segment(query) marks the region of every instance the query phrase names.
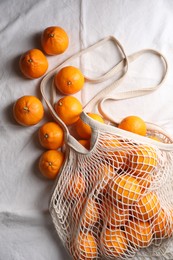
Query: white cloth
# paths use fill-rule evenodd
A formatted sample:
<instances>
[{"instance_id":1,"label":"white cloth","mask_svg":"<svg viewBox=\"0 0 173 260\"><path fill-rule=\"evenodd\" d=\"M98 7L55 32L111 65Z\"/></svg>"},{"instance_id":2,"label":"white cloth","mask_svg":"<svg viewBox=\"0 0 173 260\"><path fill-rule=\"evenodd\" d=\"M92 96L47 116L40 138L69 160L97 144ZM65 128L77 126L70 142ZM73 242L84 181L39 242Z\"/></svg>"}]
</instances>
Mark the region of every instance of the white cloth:
<instances>
[{"instance_id":1,"label":"white cloth","mask_svg":"<svg viewBox=\"0 0 173 260\"><path fill-rule=\"evenodd\" d=\"M169 0L147 0L143 1L133 0L99 0L69 0L58 1L54 0L32 0L28 1L18 0L0 0L0 7L0 141L0 260L57 260L70 259L57 236L48 211L48 205L54 182L43 179L38 170L38 159L43 150L38 141L38 127L51 118L48 112L38 125L30 127L22 127L15 122L12 113L12 106L19 97L30 94L41 98L39 87L40 79L32 80L27 80L22 77L18 64L20 55L27 50L34 48L41 48L40 41L40 33L48 26L56 25L65 29L69 36L70 42L67 51L62 55L48 57L50 70L71 55L84 48L109 35L115 36L123 45L128 55L143 48L153 48L163 53L168 60L169 70L167 79L160 89L150 95L125 101L111 102L107 106L111 113L115 113L115 117L124 116L134 114L141 116L147 121L159 124L173 137L173 93L172 89L173 81L173 35L172 31L173 19L173 2ZM138 87L156 83L160 76L161 70L157 61L146 55L130 67L129 73L120 90L134 86ZM95 76L99 75L114 64L114 56L108 51L113 48L109 46L91 55L81 58L81 68L88 74ZM77 95L84 104L106 84L84 87L81 93Z\"/></svg>"}]
</instances>

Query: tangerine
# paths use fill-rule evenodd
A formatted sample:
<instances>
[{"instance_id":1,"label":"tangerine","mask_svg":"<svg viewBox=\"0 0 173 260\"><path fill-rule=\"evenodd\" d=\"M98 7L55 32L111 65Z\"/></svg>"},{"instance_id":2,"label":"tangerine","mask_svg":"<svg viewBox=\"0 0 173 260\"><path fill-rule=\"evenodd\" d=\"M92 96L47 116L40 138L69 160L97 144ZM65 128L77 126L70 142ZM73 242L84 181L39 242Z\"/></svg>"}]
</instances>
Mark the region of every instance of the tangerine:
<instances>
[{"instance_id":1,"label":"tangerine","mask_svg":"<svg viewBox=\"0 0 173 260\"><path fill-rule=\"evenodd\" d=\"M38 78L44 75L46 72L48 68L48 61L45 55L38 49L33 49L29 50L21 55L19 62L19 66L22 73L25 77L32 79Z\"/></svg>"},{"instance_id":2,"label":"tangerine","mask_svg":"<svg viewBox=\"0 0 173 260\"><path fill-rule=\"evenodd\" d=\"M39 141L42 146L47 149L57 149L63 146L64 140L64 132L60 125L54 122L49 122L45 123L40 127L38 131L38 135Z\"/></svg>"},{"instance_id":3,"label":"tangerine","mask_svg":"<svg viewBox=\"0 0 173 260\"><path fill-rule=\"evenodd\" d=\"M22 96L14 103L13 108L13 114L16 121L20 124L24 126L29 126L34 125L40 122L42 119L44 115L44 110L43 106L41 102L37 97L33 96Z\"/></svg>"},{"instance_id":4,"label":"tangerine","mask_svg":"<svg viewBox=\"0 0 173 260\"><path fill-rule=\"evenodd\" d=\"M90 140L81 139L77 141L82 145L88 150L90 149Z\"/></svg>"},{"instance_id":5,"label":"tangerine","mask_svg":"<svg viewBox=\"0 0 173 260\"><path fill-rule=\"evenodd\" d=\"M73 175L72 175L68 183L67 184L65 192L65 195L66 199L73 200L79 200L79 197L81 200L83 196L85 191L86 186L84 178L81 176L83 175L75 174Z\"/></svg>"},{"instance_id":6,"label":"tangerine","mask_svg":"<svg viewBox=\"0 0 173 260\"><path fill-rule=\"evenodd\" d=\"M97 258L98 254L97 243L95 238L92 233L86 233L86 234L80 231L80 232L77 238L77 242L78 256L80 260L93 260Z\"/></svg>"},{"instance_id":7,"label":"tangerine","mask_svg":"<svg viewBox=\"0 0 173 260\"><path fill-rule=\"evenodd\" d=\"M161 208L160 203L160 201L156 193L152 191L145 194L144 194L134 206L134 208L133 215L138 219L142 221L147 221L151 220L158 215L159 212Z\"/></svg>"},{"instance_id":8,"label":"tangerine","mask_svg":"<svg viewBox=\"0 0 173 260\"><path fill-rule=\"evenodd\" d=\"M130 116L126 117L119 123L118 128L135 133L135 134L139 134L140 135L145 136L147 132L147 129L146 124L143 119L137 116Z\"/></svg>"},{"instance_id":9,"label":"tangerine","mask_svg":"<svg viewBox=\"0 0 173 260\"><path fill-rule=\"evenodd\" d=\"M141 195L141 191L139 183L136 178L133 177L127 174L125 175L120 175L114 178L110 184L109 191L110 196L116 200L117 200L126 205L130 205L138 201Z\"/></svg>"},{"instance_id":10,"label":"tangerine","mask_svg":"<svg viewBox=\"0 0 173 260\"><path fill-rule=\"evenodd\" d=\"M142 145L138 145L131 150L133 152L129 154L129 166L136 174L140 174L141 172L141 171L150 173L156 168L157 162L157 155L156 150L152 147L148 145L144 145L140 144Z\"/></svg>"},{"instance_id":11,"label":"tangerine","mask_svg":"<svg viewBox=\"0 0 173 260\"><path fill-rule=\"evenodd\" d=\"M61 167L63 163L64 159L64 155L61 151L53 150L49 150L45 152L44 152L41 156L39 160L39 169L43 176L49 179L55 179L58 174Z\"/></svg>"},{"instance_id":12,"label":"tangerine","mask_svg":"<svg viewBox=\"0 0 173 260\"><path fill-rule=\"evenodd\" d=\"M57 101L59 102L57 102L55 105L55 110L59 118L68 126L73 124L77 122L81 113L82 113L82 105L78 99L72 96L66 96Z\"/></svg>"},{"instance_id":13,"label":"tangerine","mask_svg":"<svg viewBox=\"0 0 173 260\"><path fill-rule=\"evenodd\" d=\"M56 26L50 26L52 27L47 27L43 32L41 36L41 41L42 47L46 54L51 55L55 55L62 54L68 47L69 43L69 39L67 34L63 28Z\"/></svg>"},{"instance_id":14,"label":"tangerine","mask_svg":"<svg viewBox=\"0 0 173 260\"><path fill-rule=\"evenodd\" d=\"M82 225L85 227L94 226L94 224L98 221L99 217L99 213L96 201L94 199L90 198L87 201L84 211L82 218Z\"/></svg>"},{"instance_id":15,"label":"tangerine","mask_svg":"<svg viewBox=\"0 0 173 260\"><path fill-rule=\"evenodd\" d=\"M133 219L133 221L129 221L127 225L125 227L125 231L127 238L128 241L133 245L138 248L138 247L142 248L147 247L149 246L152 240L152 230L151 226L149 222L145 222L137 220L138 219Z\"/></svg>"},{"instance_id":16,"label":"tangerine","mask_svg":"<svg viewBox=\"0 0 173 260\"><path fill-rule=\"evenodd\" d=\"M128 247L128 243L125 232L122 230L117 228L115 229L110 229L107 227L102 231L100 240L101 246L101 247L104 251L104 255L111 257L119 257L125 253Z\"/></svg>"},{"instance_id":17,"label":"tangerine","mask_svg":"<svg viewBox=\"0 0 173 260\"><path fill-rule=\"evenodd\" d=\"M83 88L84 82L84 77L81 71L77 68L73 66L66 66L68 67L64 67L55 75L54 80L55 85L58 90L62 93L66 95L69 95L74 94L81 90Z\"/></svg>"},{"instance_id":18,"label":"tangerine","mask_svg":"<svg viewBox=\"0 0 173 260\"><path fill-rule=\"evenodd\" d=\"M92 130L91 127L80 118L79 118L75 125L75 127L76 131L80 138L86 139L90 139L91 137ZM98 114L92 113L87 113L88 116L101 123L104 123L104 121L102 117Z\"/></svg>"},{"instance_id":19,"label":"tangerine","mask_svg":"<svg viewBox=\"0 0 173 260\"><path fill-rule=\"evenodd\" d=\"M106 219L107 219L106 223L109 228L116 228L125 225L129 218L129 209L127 207L125 208L118 206L118 204L112 203L111 204L109 200L107 200L105 204L106 212Z\"/></svg>"},{"instance_id":20,"label":"tangerine","mask_svg":"<svg viewBox=\"0 0 173 260\"><path fill-rule=\"evenodd\" d=\"M159 211L158 215L154 218L153 223L152 221L154 235L158 238L163 238L170 237L172 233L172 219L169 218L169 216L163 208Z\"/></svg>"}]
</instances>

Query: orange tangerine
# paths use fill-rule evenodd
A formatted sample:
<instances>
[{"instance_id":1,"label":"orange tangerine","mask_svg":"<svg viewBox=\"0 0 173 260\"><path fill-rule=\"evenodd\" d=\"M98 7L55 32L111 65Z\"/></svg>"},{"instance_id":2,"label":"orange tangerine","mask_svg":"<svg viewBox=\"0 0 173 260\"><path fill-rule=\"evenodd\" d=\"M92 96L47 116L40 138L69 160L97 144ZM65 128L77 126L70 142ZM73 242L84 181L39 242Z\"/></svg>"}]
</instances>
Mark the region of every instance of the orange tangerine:
<instances>
[{"instance_id":1,"label":"orange tangerine","mask_svg":"<svg viewBox=\"0 0 173 260\"><path fill-rule=\"evenodd\" d=\"M129 156L129 166L134 172L139 173L142 171L145 171L149 173L155 169L157 164L157 155L156 150L152 147L148 145L139 145L133 148L131 152L132 152Z\"/></svg>"},{"instance_id":2,"label":"orange tangerine","mask_svg":"<svg viewBox=\"0 0 173 260\"><path fill-rule=\"evenodd\" d=\"M80 118L79 118L77 122L76 123L75 127L76 131L80 138L85 139L90 139L91 137L92 130L91 127ZM101 123L104 123L104 121L102 117L98 114L92 113L87 113L88 116L97 121Z\"/></svg>"},{"instance_id":3,"label":"orange tangerine","mask_svg":"<svg viewBox=\"0 0 173 260\"><path fill-rule=\"evenodd\" d=\"M81 139L77 141L81 144L88 150L90 149L90 140L87 140Z\"/></svg>"},{"instance_id":4,"label":"orange tangerine","mask_svg":"<svg viewBox=\"0 0 173 260\"><path fill-rule=\"evenodd\" d=\"M152 221L154 235L158 238L163 238L170 237L172 233L172 221L171 217L167 214L165 210L162 208L159 212L157 216L154 218L153 223Z\"/></svg>"},{"instance_id":5,"label":"orange tangerine","mask_svg":"<svg viewBox=\"0 0 173 260\"><path fill-rule=\"evenodd\" d=\"M92 233L86 233L80 232L77 238L77 245L78 255L78 259L83 260L89 260L96 259L98 255L97 243L95 238Z\"/></svg>"},{"instance_id":6,"label":"orange tangerine","mask_svg":"<svg viewBox=\"0 0 173 260\"><path fill-rule=\"evenodd\" d=\"M137 219L133 219L133 221L129 221L127 225L125 227L125 231L127 238L128 241L134 246L138 248L138 247L142 248L147 247L149 246L152 240L152 231L151 226L149 222L138 221Z\"/></svg>"},{"instance_id":7,"label":"orange tangerine","mask_svg":"<svg viewBox=\"0 0 173 260\"><path fill-rule=\"evenodd\" d=\"M61 151L53 150L49 150L45 152L40 156L39 163L39 169L43 176L44 176L49 179L55 179L59 172L64 160L64 155Z\"/></svg>"},{"instance_id":8,"label":"orange tangerine","mask_svg":"<svg viewBox=\"0 0 173 260\"><path fill-rule=\"evenodd\" d=\"M95 199L89 198L84 209L84 212L82 218L82 225L86 227L92 226L98 221L99 217L99 213L96 201L94 200Z\"/></svg>"},{"instance_id":9,"label":"orange tangerine","mask_svg":"<svg viewBox=\"0 0 173 260\"><path fill-rule=\"evenodd\" d=\"M76 93L82 89L84 84L84 77L82 73L78 68L71 66L67 66L65 67L64 67L55 75L54 80L56 88L63 94L66 95L71 95Z\"/></svg>"},{"instance_id":10,"label":"orange tangerine","mask_svg":"<svg viewBox=\"0 0 173 260\"><path fill-rule=\"evenodd\" d=\"M100 242L102 250L105 256L114 257L119 257L126 252L126 251L128 247L128 243L125 232L123 230L119 229L109 229L107 226L104 230L104 227L101 234Z\"/></svg>"},{"instance_id":11,"label":"orange tangerine","mask_svg":"<svg viewBox=\"0 0 173 260\"><path fill-rule=\"evenodd\" d=\"M117 139L105 139L102 144L102 146L103 150L107 153L108 159L109 160L110 160L114 168L119 169L123 169L127 168L127 150L126 152L127 147L121 141Z\"/></svg>"},{"instance_id":12,"label":"orange tangerine","mask_svg":"<svg viewBox=\"0 0 173 260\"><path fill-rule=\"evenodd\" d=\"M134 209L133 214L136 218L143 221L147 221L152 219L157 216L161 208L159 199L156 193L154 192L149 192L141 197L138 202L134 205Z\"/></svg>"},{"instance_id":13,"label":"orange tangerine","mask_svg":"<svg viewBox=\"0 0 173 260\"><path fill-rule=\"evenodd\" d=\"M119 207L118 204L112 203L111 204L110 200L106 200L105 204L106 214L106 219L107 219L106 223L109 228L116 228L125 225L129 218L129 209L127 208Z\"/></svg>"},{"instance_id":14,"label":"orange tangerine","mask_svg":"<svg viewBox=\"0 0 173 260\"><path fill-rule=\"evenodd\" d=\"M141 188L141 192L142 190L143 192L150 187L153 180L152 175L146 172L142 171L141 171L137 173L135 172L133 173L132 171L131 175L135 177L136 177L136 178L138 181Z\"/></svg>"},{"instance_id":15,"label":"orange tangerine","mask_svg":"<svg viewBox=\"0 0 173 260\"><path fill-rule=\"evenodd\" d=\"M77 122L81 113L82 113L82 105L81 103L76 97L72 96L67 96L60 98L55 104L55 110L59 118L68 126L73 124Z\"/></svg>"},{"instance_id":16,"label":"orange tangerine","mask_svg":"<svg viewBox=\"0 0 173 260\"><path fill-rule=\"evenodd\" d=\"M126 117L122 120L118 126L120 128L124 130L132 132L136 134L138 134L144 136L146 135L147 129L146 124L143 119L137 116L128 116Z\"/></svg>"},{"instance_id":17,"label":"orange tangerine","mask_svg":"<svg viewBox=\"0 0 173 260\"><path fill-rule=\"evenodd\" d=\"M67 185L65 193L65 197L68 199L72 200L76 200L81 199L81 198L84 194L85 190L85 183L84 179L81 175L75 174L71 177L71 178Z\"/></svg>"},{"instance_id":18,"label":"orange tangerine","mask_svg":"<svg viewBox=\"0 0 173 260\"><path fill-rule=\"evenodd\" d=\"M112 197L113 198L125 204L132 204L138 201L141 195L141 191L139 183L135 178L127 174L125 175L119 175L119 176L114 178L111 183L110 186L109 192Z\"/></svg>"}]
</instances>

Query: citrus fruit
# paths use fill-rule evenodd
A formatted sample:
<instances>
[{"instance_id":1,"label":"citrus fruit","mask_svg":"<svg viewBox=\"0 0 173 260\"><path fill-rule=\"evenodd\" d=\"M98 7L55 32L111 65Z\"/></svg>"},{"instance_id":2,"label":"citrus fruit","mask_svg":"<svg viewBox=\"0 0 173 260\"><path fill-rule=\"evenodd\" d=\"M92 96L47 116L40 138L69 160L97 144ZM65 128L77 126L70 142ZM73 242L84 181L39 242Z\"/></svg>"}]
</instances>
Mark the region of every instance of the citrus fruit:
<instances>
[{"instance_id":1,"label":"citrus fruit","mask_svg":"<svg viewBox=\"0 0 173 260\"><path fill-rule=\"evenodd\" d=\"M144 136L146 135L147 129L146 124L143 119L137 116L128 116L126 117L119 123L118 128L135 133L136 134L138 134Z\"/></svg>"},{"instance_id":2,"label":"citrus fruit","mask_svg":"<svg viewBox=\"0 0 173 260\"><path fill-rule=\"evenodd\" d=\"M131 172L131 175L135 177L136 177L137 181L138 180L142 193L144 192L150 187L153 180L153 179L152 175L144 171L141 171L137 172Z\"/></svg>"},{"instance_id":3,"label":"citrus fruit","mask_svg":"<svg viewBox=\"0 0 173 260\"><path fill-rule=\"evenodd\" d=\"M95 238L92 233L86 233L80 232L78 236L77 237L77 242L78 256L80 260L93 260L97 258L98 254L97 243Z\"/></svg>"},{"instance_id":4,"label":"citrus fruit","mask_svg":"<svg viewBox=\"0 0 173 260\"><path fill-rule=\"evenodd\" d=\"M64 155L61 151L53 150L49 150L45 152L41 155L41 156L39 160L39 169L42 175L48 178L49 179L55 179L58 174L61 167L63 163L64 159Z\"/></svg>"},{"instance_id":5,"label":"citrus fruit","mask_svg":"<svg viewBox=\"0 0 173 260\"><path fill-rule=\"evenodd\" d=\"M82 222L81 222L84 227L94 226L94 224L98 221L99 217L99 212L97 206L97 204L95 200L91 198L89 198L86 203L86 204L82 218Z\"/></svg>"},{"instance_id":6,"label":"citrus fruit","mask_svg":"<svg viewBox=\"0 0 173 260\"><path fill-rule=\"evenodd\" d=\"M105 204L106 214L106 219L107 219L106 223L109 228L115 228L120 227L125 225L129 218L129 211L128 207L124 207L124 208L119 206L118 204L112 203L111 204L109 200L106 200Z\"/></svg>"},{"instance_id":7,"label":"citrus fruit","mask_svg":"<svg viewBox=\"0 0 173 260\"><path fill-rule=\"evenodd\" d=\"M133 215L138 219L143 221L147 221L152 219L157 216L161 208L159 199L155 192L151 191L143 195L139 200L134 206L134 208Z\"/></svg>"},{"instance_id":8,"label":"citrus fruit","mask_svg":"<svg viewBox=\"0 0 173 260\"><path fill-rule=\"evenodd\" d=\"M84 77L81 71L77 68L73 66L66 66L68 67L64 67L55 75L54 80L55 85L58 90L62 93L66 95L69 95L74 94L81 90L83 88L84 84Z\"/></svg>"},{"instance_id":9,"label":"citrus fruit","mask_svg":"<svg viewBox=\"0 0 173 260\"><path fill-rule=\"evenodd\" d=\"M114 178L110 184L109 187L109 192L110 196L116 200L117 200L124 204L130 205L138 201L141 195L141 191L140 186L137 180L133 177L127 174L128 175L120 175Z\"/></svg>"},{"instance_id":10,"label":"citrus fruit","mask_svg":"<svg viewBox=\"0 0 173 260\"><path fill-rule=\"evenodd\" d=\"M152 147L148 145L144 145L140 144L142 145L138 145L131 150L131 154L129 156L129 166L136 174L141 173L141 171L150 173L156 168L157 162L157 155L156 150Z\"/></svg>"},{"instance_id":11,"label":"citrus fruit","mask_svg":"<svg viewBox=\"0 0 173 260\"><path fill-rule=\"evenodd\" d=\"M19 66L22 73L25 77L32 79L38 78L44 75L46 72L48 68L48 62L46 56L38 49L33 49L29 50L21 55L19 62Z\"/></svg>"},{"instance_id":12,"label":"citrus fruit","mask_svg":"<svg viewBox=\"0 0 173 260\"><path fill-rule=\"evenodd\" d=\"M69 43L69 39L67 34L63 28L56 26L49 26L51 27L47 27L42 33L41 37L41 41L42 47L46 54L51 55L55 55L62 54L68 47Z\"/></svg>"},{"instance_id":13,"label":"citrus fruit","mask_svg":"<svg viewBox=\"0 0 173 260\"><path fill-rule=\"evenodd\" d=\"M82 111L82 105L78 99L72 96L66 96L57 101L57 102L55 105L55 110L59 118L68 126L73 124L77 122Z\"/></svg>"},{"instance_id":14,"label":"citrus fruit","mask_svg":"<svg viewBox=\"0 0 173 260\"><path fill-rule=\"evenodd\" d=\"M91 127L80 118L79 118L75 125L75 127L76 131L80 138L86 139L90 139L91 137L92 130ZM94 113L87 113L88 116L97 121L101 123L105 123L104 122L103 118L99 115Z\"/></svg>"},{"instance_id":15,"label":"citrus fruit","mask_svg":"<svg viewBox=\"0 0 173 260\"><path fill-rule=\"evenodd\" d=\"M54 122L46 122L40 127L38 131L38 135L39 141L42 146L47 149L57 149L63 146L64 140L64 132L60 125Z\"/></svg>"},{"instance_id":16,"label":"citrus fruit","mask_svg":"<svg viewBox=\"0 0 173 260\"><path fill-rule=\"evenodd\" d=\"M125 253L128 247L128 242L124 231L120 229L116 228L117 229L110 229L107 227L105 228L103 228L101 235L100 241L101 245L101 249L102 247L104 251L104 255L111 257L119 257Z\"/></svg>"},{"instance_id":17,"label":"citrus fruit","mask_svg":"<svg viewBox=\"0 0 173 260\"><path fill-rule=\"evenodd\" d=\"M90 140L81 139L77 141L82 145L88 150L90 149Z\"/></svg>"},{"instance_id":18,"label":"citrus fruit","mask_svg":"<svg viewBox=\"0 0 173 260\"><path fill-rule=\"evenodd\" d=\"M20 124L24 126L29 126L34 125L41 121L44 115L44 110L43 106L41 102L37 97L33 96L22 96L14 103L13 108L13 114L16 121Z\"/></svg>"},{"instance_id":19,"label":"citrus fruit","mask_svg":"<svg viewBox=\"0 0 173 260\"><path fill-rule=\"evenodd\" d=\"M83 175L81 175L74 173L71 177L66 186L65 193L65 195L66 199L73 200L77 200L82 199L83 194L84 196L85 189L86 187L84 178L81 176Z\"/></svg>"},{"instance_id":20,"label":"citrus fruit","mask_svg":"<svg viewBox=\"0 0 173 260\"><path fill-rule=\"evenodd\" d=\"M172 220L163 208L159 211L158 215L157 215L154 219L152 223L153 227L153 230L155 237L160 238L165 238L171 236L172 232Z\"/></svg>"},{"instance_id":21,"label":"citrus fruit","mask_svg":"<svg viewBox=\"0 0 173 260\"><path fill-rule=\"evenodd\" d=\"M149 222L145 222L137 220L138 219L133 219L133 220L128 222L125 227L125 231L127 239L132 245L138 248L140 247L141 248L148 247L150 244L152 240L152 230L151 226Z\"/></svg>"}]
</instances>

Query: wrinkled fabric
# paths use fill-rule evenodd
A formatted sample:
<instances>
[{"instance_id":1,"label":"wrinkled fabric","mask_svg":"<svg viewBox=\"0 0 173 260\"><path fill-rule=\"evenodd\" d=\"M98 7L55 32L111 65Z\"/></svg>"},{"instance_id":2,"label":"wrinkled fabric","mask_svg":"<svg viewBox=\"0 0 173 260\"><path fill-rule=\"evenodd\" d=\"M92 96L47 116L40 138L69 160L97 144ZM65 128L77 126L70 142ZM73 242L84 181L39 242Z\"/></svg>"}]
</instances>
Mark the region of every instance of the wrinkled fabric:
<instances>
[{"instance_id":1,"label":"wrinkled fabric","mask_svg":"<svg viewBox=\"0 0 173 260\"><path fill-rule=\"evenodd\" d=\"M169 70L165 83L156 91L147 96L117 102L111 101L105 104L106 111L117 118L132 114L140 116L146 121L158 124L173 136L173 93L172 89L173 81L173 36L172 32L173 18L173 2L169 0L148 0L144 1L132 0L99 0L64 0L60 1L54 0L26 0L0 0L0 119L0 260L57 260L71 259L63 247L56 233L48 211L48 206L54 183L41 177L38 168L38 159L43 150L38 141L38 128L45 122L52 119L49 114L44 103L46 114L43 120L35 126L25 127L18 125L13 118L12 109L14 102L23 95L35 95L41 99L39 87L40 79L30 80L24 79L19 69L19 58L22 53L33 48L41 48L40 39L41 32L48 26L56 25L64 28L69 36L69 46L66 52L58 56L48 56L49 71L71 55L109 35L116 37L123 45L128 55L143 48L153 48L163 53L168 60ZM122 85L117 88L123 91L133 87L146 87L157 83L161 76L162 70L158 59L145 55L131 65L127 76ZM96 77L104 73L116 63L114 56L118 57L114 47L108 44L93 53L85 55L77 61L85 73L92 77ZM96 85L87 85L77 96L84 105L101 89L108 83ZM171 259L168 254L167 259Z\"/></svg>"}]
</instances>

